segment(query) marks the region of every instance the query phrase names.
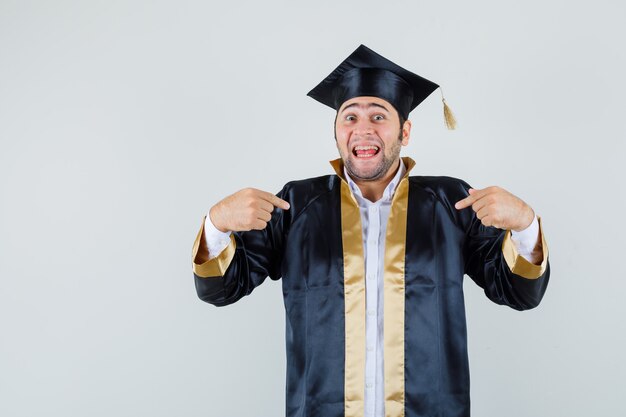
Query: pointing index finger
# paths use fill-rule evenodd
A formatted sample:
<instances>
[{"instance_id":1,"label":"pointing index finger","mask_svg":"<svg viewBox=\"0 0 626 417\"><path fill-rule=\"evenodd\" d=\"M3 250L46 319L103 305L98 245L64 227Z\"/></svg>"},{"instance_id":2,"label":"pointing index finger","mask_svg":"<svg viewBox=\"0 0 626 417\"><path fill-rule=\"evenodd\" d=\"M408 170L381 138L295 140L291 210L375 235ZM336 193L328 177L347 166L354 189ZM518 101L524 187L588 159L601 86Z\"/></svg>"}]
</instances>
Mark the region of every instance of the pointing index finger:
<instances>
[{"instance_id":1,"label":"pointing index finger","mask_svg":"<svg viewBox=\"0 0 626 417\"><path fill-rule=\"evenodd\" d=\"M469 191L470 195L463 199L455 203L455 208L459 210L463 209L472 205L479 197L480 196L476 194L476 190L470 187Z\"/></svg>"},{"instance_id":2,"label":"pointing index finger","mask_svg":"<svg viewBox=\"0 0 626 417\"><path fill-rule=\"evenodd\" d=\"M289 203L286 201L281 199L277 196L271 193L267 192L263 192L262 198L269 202L276 207L278 207L284 210L288 210L290 207Z\"/></svg>"}]
</instances>

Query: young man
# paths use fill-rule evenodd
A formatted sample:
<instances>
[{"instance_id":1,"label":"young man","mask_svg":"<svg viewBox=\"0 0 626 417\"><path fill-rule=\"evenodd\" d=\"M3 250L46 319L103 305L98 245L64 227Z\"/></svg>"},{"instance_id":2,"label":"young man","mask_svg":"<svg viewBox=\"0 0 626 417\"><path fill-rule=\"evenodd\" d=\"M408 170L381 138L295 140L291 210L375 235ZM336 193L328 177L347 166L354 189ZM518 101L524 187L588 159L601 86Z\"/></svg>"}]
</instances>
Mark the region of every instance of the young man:
<instances>
[{"instance_id":1,"label":"young man","mask_svg":"<svg viewBox=\"0 0 626 417\"><path fill-rule=\"evenodd\" d=\"M408 71L361 45L309 94L313 98L336 109L335 136L340 158L331 162L336 174L287 183L277 195L249 188L237 192L214 205L205 218L193 248L193 267L198 297L219 307L235 302L261 284L267 276L282 283L286 314L287 373L286 416L354 417L359 416L469 416L469 376L462 276L469 275L492 301L520 310L537 307L545 291L549 276L548 254L539 219L529 205L500 187L475 190L462 180L449 177L408 176L415 164L411 158L399 156L401 147L408 144L411 127L407 114L437 88L436 84Z\"/></svg>"}]
</instances>

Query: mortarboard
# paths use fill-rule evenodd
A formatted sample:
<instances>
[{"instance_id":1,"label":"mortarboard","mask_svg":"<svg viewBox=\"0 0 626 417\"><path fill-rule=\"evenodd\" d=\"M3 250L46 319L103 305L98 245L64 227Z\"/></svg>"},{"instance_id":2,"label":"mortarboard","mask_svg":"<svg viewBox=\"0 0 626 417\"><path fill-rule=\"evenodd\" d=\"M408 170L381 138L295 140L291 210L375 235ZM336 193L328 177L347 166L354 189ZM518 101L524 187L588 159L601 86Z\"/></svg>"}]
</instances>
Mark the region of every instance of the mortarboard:
<instances>
[{"instance_id":1,"label":"mortarboard","mask_svg":"<svg viewBox=\"0 0 626 417\"><path fill-rule=\"evenodd\" d=\"M401 116L408 119L408 114L435 90L441 86L399 66L365 46L361 45L311 91L307 95L337 111L346 100L360 96L372 96L381 98L392 104ZM455 129L456 121L442 95L445 122L448 129Z\"/></svg>"}]
</instances>

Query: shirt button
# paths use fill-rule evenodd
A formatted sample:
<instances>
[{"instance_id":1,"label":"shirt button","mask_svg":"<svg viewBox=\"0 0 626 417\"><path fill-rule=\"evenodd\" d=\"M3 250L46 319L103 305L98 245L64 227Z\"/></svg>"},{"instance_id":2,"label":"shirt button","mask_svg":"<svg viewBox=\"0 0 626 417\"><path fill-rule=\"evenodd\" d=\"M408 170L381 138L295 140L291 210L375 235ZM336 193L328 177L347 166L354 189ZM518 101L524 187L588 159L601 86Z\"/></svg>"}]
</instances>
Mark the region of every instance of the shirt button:
<instances>
[{"instance_id":1,"label":"shirt button","mask_svg":"<svg viewBox=\"0 0 626 417\"><path fill-rule=\"evenodd\" d=\"M368 315L373 316L375 313L375 311L373 310L368 310L367 313Z\"/></svg>"},{"instance_id":2,"label":"shirt button","mask_svg":"<svg viewBox=\"0 0 626 417\"><path fill-rule=\"evenodd\" d=\"M372 351L375 349L371 346L369 346L368 345L367 350L371 352Z\"/></svg>"},{"instance_id":3,"label":"shirt button","mask_svg":"<svg viewBox=\"0 0 626 417\"><path fill-rule=\"evenodd\" d=\"M366 383L366 387L369 389L371 389L373 384L371 383Z\"/></svg>"},{"instance_id":4,"label":"shirt button","mask_svg":"<svg viewBox=\"0 0 626 417\"><path fill-rule=\"evenodd\" d=\"M372 280L374 278L372 274L371 274L366 277L370 280Z\"/></svg>"}]
</instances>

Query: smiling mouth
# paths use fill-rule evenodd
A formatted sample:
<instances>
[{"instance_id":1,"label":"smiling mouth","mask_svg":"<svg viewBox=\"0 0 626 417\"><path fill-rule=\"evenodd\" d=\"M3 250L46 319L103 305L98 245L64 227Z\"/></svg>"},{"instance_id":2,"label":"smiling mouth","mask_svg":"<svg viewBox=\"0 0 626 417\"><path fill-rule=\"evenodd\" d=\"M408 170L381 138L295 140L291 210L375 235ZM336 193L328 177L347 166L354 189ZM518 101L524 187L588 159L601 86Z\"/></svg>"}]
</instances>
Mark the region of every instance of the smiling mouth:
<instances>
[{"instance_id":1,"label":"smiling mouth","mask_svg":"<svg viewBox=\"0 0 626 417\"><path fill-rule=\"evenodd\" d=\"M360 159L364 159L371 158L378 154L380 152L380 148L376 146L372 145L367 145L369 146L358 146L354 147L352 151L353 155Z\"/></svg>"}]
</instances>

